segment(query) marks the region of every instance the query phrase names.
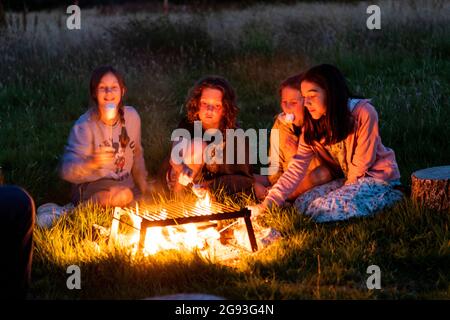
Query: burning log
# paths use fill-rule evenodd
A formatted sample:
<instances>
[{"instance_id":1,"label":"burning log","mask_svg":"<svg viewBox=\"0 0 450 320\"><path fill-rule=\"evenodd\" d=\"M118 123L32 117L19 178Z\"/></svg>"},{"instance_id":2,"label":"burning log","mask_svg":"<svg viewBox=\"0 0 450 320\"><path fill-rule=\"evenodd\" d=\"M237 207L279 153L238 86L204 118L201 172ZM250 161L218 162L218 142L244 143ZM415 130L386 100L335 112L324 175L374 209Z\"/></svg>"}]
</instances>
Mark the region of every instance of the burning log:
<instances>
[{"instance_id":1,"label":"burning log","mask_svg":"<svg viewBox=\"0 0 450 320\"><path fill-rule=\"evenodd\" d=\"M412 199L416 202L429 208L437 210L448 210L450 207L450 166L443 166L439 167L428 168L414 172L411 177L412 181Z\"/></svg>"},{"instance_id":2,"label":"burning log","mask_svg":"<svg viewBox=\"0 0 450 320\"><path fill-rule=\"evenodd\" d=\"M257 251L257 244L252 224L250 218L251 213L249 209L242 209L223 205L216 202L211 202L209 194L204 198L194 203L190 202L174 203L167 203L161 206L136 205L136 208L115 208L113 221L111 227L110 238L109 240L111 245L121 241L119 234L119 226L123 224L134 230L133 234L129 238L127 242L137 244L136 250L138 250L152 254L162 249L168 249L177 248L173 243L185 245L189 248L203 248L208 245L208 239L216 240L220 240L220 232L211 226L217 226L217 221L242 218L244 219L249 241L252 251Z\"/></svg>"}]
</instances>

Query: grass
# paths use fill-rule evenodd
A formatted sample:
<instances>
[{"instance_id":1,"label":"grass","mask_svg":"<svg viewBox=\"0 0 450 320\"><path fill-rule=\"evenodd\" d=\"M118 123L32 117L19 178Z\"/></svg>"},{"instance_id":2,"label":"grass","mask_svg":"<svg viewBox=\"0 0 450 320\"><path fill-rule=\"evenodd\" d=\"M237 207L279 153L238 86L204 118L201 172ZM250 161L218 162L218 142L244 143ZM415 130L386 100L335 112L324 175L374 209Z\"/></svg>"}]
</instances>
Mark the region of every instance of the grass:
<instances>
[{"instance_id":1,"label":"grass","mask_svg":"<svg viewBox=\"0 0 450 320\"><path fill-rule=\"evenodd\" d=\"M382 2L382 29L376 32L365 29L365 7L360 3L301 3L290 5L255 5L243 8L191 13L176 12L165 18L155 13L127 14L121 11L116 14L100 17L95 9L83 11L83 30L72 32L64 29L59 16L41 12L39 22L25 32L11 27L0 36L0 163L5 173L6 182L20 185L29 190L38 205L48 202L64 204L69 201L69 185L57 178L57 169L71 126L88 106L88 79L93 68L100 64L112 64L124 73L128 85L127 104L135 106L142 119L142 136L147 168L153 176L169 150L171 133L181 116L180 111L188 90L198 78L205 74L225 75L236 89L240 108L239 120L243 128L270 128L274 114L278 112L277 86L285 77L315 64L325 62L336 64L345 74L354 91L371 99L379 114L381 137L385 145L394 149L404 184L409 185L411 172L421 168L450 164L450 107L447 98L450 94L449 77L450 72L448 6L445 2L408 1L403 3L401 13L393 2ZM51 230L36 229L31 298L97 299L139 298L159 294L182 292L202 292L240 299L448 299L450 292L449 215L418 207L407 198L403 203L374 217L333 224L317 224L289 209L272 211L265 222L281 231L284 237L282 241L244 258L233 269L189 252L165 252L149 258L132 259L126 252L110 252L101 241L95 247L90 243L92 223L109 226L111 212L91 205L79 207L73 215L62 220ZM66 288L66 268L71 264L80 265L82 272L82 291L71 291ZM365 286L367 266L377 264L382 269L382 290L369 291ZM244 205L251 200L243 198L226 200ZM16 19L13 13L8 13L8 21Z\"/></svg>"},{"instance_id":2,"label":"grass","mask_svg":"<svg viewBox=\"0 0 450 320\"><path fill-rule=\"evenodd\" d=\"M448 216L445 212L430 214L406 200L397 206L372 218L358 219L346 222L318 225L305 216L300 216L293 210L273 210L263 223L279 229L283 236L282 240L253 254L244 254L237 264L230 267L215 260L206 258L195 252L164 251L150 257L138 256L134 257L124 250L111 250L103 239L92 242L93 236L91 227L94 223L110 227L111 210L99 208L91 204L79 207L72 215L64 217L50 230L37 229L35 240L34 277L32 296L42 298L97 299L128 299L183 292L204 292L232 299L318 299L447 299L449 292L448 266L450 262L449 247ZM66 290L66 268L73 264L80 266L82 274L82 290ZM366 283L368 276L365 269L374 263L382 269L382 290L367 290ZM248 203L248 199L240 198L241 203Z\"/></svg>"}]
</instances>

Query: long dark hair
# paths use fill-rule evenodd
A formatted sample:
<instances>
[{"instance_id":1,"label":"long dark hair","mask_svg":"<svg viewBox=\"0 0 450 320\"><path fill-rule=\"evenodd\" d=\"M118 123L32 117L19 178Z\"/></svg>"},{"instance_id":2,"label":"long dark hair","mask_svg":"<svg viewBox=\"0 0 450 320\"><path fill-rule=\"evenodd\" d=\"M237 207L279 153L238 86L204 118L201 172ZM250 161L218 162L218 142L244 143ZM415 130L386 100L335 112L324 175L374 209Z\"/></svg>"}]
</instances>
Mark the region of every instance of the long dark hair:
<instances>
[{"instance_id":1,"label":"long dark hair","mask_svg":"<svg viewBox=\"0 0 450 320\"><path fill-rule=\"evenodd\" d=\"M305 107L304 128L304 139L307 144L313 145L314 141L319 141L325 137L325 144L333 144L343 140L354 130L354 119L351 112L348 107L348 99L356 96L351 94L350 90L342 73L335 66L327 64L323 64L311 68L303 74L301 81L313 82L325 91L326 114L317 120L313 119Z\"/></svg>"},{"instance_id":2,"label":"long dark hair","mask_svg":"<svg viewBox=\"0 0 450 320\"><path fill-rule=\"evenodd\" d=\"M92 72L90 82L90 96L93 103L96 107L95 109L98 113L97 89L100 82L103 76L111 72L117 79L121 90L121 94L126 91L126 87L124 79L120 73L114 68L111 66L107 65L98 67ZM130 140L129 136L128 136L125 124L124 109L123 99L122 96L118 105L119 109L118 110L122 126L121 133L119 137L120 144L124 148L127 146Z\"/></svg>"},{"instance_id":3,"label":"long dark hair","mask_svg":"<svg viewBox=\"0 0 450 320\"><path fill-rule=\"evenodd\" d=\"M187 117L189 122L193 122L199 119L199 104L203 89L207 88L220 90L222 93L222 104L224 112L219 129L223 131L226 129L231 129L236 128L236 120L239 109L236 103L236 95L234 90L227 80L224 78L219 76L211 75L212 76L207 76L199 80L190 91L186 100Z\"/></svg>"}]
</instances>

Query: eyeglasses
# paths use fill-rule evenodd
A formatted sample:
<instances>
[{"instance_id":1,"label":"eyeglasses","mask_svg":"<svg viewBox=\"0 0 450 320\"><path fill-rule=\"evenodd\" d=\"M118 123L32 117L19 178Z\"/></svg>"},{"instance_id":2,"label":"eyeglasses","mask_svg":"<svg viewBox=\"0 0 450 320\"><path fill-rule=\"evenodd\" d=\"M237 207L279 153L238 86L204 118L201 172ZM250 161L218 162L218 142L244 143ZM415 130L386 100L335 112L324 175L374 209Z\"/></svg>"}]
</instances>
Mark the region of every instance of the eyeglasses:
<instances>
[{"instance_id":1,"label":"eyeglasses","mask_svg":"<svg viewBox=\"0 0 450 320\"><path fill-rule=\"evenodd\" d=\"M101 87L97 88L97 92L102 93L106 93L110 91L110 92L115 93L119 93L121 89L117 86L118 87Z\"/></svg>"}]
</instances>

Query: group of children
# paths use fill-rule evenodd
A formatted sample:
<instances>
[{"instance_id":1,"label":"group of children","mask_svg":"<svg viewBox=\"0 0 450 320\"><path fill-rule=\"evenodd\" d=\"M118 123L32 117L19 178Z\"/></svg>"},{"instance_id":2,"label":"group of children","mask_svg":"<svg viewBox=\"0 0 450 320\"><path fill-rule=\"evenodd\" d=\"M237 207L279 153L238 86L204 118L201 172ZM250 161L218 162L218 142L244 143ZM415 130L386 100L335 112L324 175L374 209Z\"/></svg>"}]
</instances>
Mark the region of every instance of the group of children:
<instances>
[{"instance_id":1,"label":"group of children","mask_svg":"<svg viewBox=\"0 0 450 320\"><path fill-rule=\"evenodd\" d=\"M237 121L238 111L235 92L226 79L216 76L208 76L198 81L189 93L186 103L186 115L177 126L195 138L174 140L170 155L164 163L163 185L174 194L190 188L199 194L220 188L229 193L245 192L255 194L261 203L250 207L253 217L257 217L274 205L282 205L286 201L292 201L298 210L319 222L344 220L353 217L370 215L394 204L403 197L398 189L400 176L394 152L382 144L379 133L377 112L368 100L352 95L341 72L335 66L322 64L287 79L280 85L281 113L276 115L270 137L270 164L268 176L252 174L249 144L240 145L227 140L226 130L238 129ZM136 110L122 102L127 89L123 77L111 66L101 66L92 73L90 84L92 107L77 120L71 131L61 163L60 176L72 184L72 201L74 205L86 201L92 201L103 206L126 206L139 197L148 195L155 191L150 187L141 142L141 120ZM35 209L33 199L26 191L14 186L1 186L0 191L0 203L5 212L6 224L10 226L3 235L4 242L14 242L6 251L7 262L0 270L8 275L2 297L25 298L29 283L31 268L33 227L35 223ZM201 135L221 133L222 141L218 144L214 141L196 140L196 125L200 125ZM231 162L221 161L217 154L228 154L230 150L234 157ZM49 226L38 212L36 223L41 226ZM240 156L245 161L236 161ZM210 145L215 144L212 153Z\"/></svg>"},{"instance_id":2,"label":"group of children","mask_svg":"<svg viewBox=\"0 0 450 320\"><path fill-rule=\"evenodd\" d=\"M199 80L190 91L185 104L186 115L178 125L178 129L186 129L194 138L196 122L200 121L202 134L219 132L224 138L220 145L215 145L214 152L225 155L230 150L235 155L243 155L244 161L214 161L205 161L205 153L211 151L209 147L213 141L204 141L180 139L173 142L171 154L164 163L163 185L172 192L178 193L194 186L199 190L216 190L220 188L229 193L243 192L255 194L262 203L251 207L253 217L257 216L273 205L281 205L289 199L303 213L308 214L318 221L333 221L371 214L391 205L402 198L402 193L394 188L399 182L400 175L393 151L382 144L379 134L377 113L369 101L352 95L341 72L335 66L324 64L313 67L305 72L288 78L280 85L281 113L275 117L270 139L270 175L265 176L253 174L248 144L241 145L227 141L226 130L238 128L237 119L239 110L236 100L236 93L227 80L219 76L208 76ZM137 111L123 102L126 89L123 77L111 66L94 69L90 83L92 107L77 120L71 131L62 160L60 173L62 178L72 184L72 200L74 204L90 200L105 206L126 206L139 197L148 195L153 191L150 187L141 144L141 122ZM180 148L180 142L189 148Z\"/></svg>"}]
</instances>

